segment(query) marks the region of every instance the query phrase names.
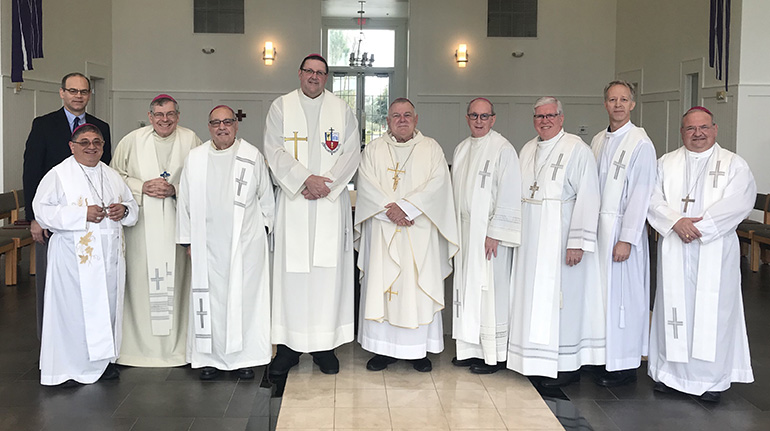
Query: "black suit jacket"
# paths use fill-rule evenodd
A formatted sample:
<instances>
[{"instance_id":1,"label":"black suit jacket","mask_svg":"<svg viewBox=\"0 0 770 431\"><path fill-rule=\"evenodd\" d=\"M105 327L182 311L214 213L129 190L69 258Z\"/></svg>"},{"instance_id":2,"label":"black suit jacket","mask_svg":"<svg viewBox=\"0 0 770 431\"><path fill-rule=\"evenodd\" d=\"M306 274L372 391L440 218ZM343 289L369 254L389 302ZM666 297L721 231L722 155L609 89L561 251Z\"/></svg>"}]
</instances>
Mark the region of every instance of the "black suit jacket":
<instances>
[{"instance_id":1,"label":"black suit jacket","mask_svg":"<svg viewBox=\"0 0 770 431\"><path fill-rule=\"evenodd\" d=\"M30 133L26 142L23 166L23 184L25 200L25 212L27 220L34 220L34 215L32 204L37 188L44 175L55 166L62 162L72 154L68 144L71 137L70 127L63 107L58 110L34 119ZM109 164L111 159L111 142L109 124L87 113L85 122L93 124L101 130L105 141L104 148L104 153L101 159L104 163Z\"/></svg>"}]
</instances>

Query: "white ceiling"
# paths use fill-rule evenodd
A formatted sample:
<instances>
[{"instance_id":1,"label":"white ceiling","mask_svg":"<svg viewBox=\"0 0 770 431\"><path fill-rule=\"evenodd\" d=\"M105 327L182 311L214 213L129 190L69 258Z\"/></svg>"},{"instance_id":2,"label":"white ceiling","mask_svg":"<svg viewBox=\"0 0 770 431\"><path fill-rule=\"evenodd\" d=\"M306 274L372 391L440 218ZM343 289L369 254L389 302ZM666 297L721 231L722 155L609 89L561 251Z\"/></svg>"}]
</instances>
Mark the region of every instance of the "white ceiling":
<instances>
[{"instance_id":1,"label":"white ceiling","mask_svg":"<svg viewBox=\"0 0 770 431\"><path fill-rule=\"evenodd\" d=\"M366 0L364 5L365 17L382 18L380 17L395 18L408 18L408 0ZM359 2L355 0L322 0L322 17L356 17L359 9Z\"/></svg>"}]
</instances>

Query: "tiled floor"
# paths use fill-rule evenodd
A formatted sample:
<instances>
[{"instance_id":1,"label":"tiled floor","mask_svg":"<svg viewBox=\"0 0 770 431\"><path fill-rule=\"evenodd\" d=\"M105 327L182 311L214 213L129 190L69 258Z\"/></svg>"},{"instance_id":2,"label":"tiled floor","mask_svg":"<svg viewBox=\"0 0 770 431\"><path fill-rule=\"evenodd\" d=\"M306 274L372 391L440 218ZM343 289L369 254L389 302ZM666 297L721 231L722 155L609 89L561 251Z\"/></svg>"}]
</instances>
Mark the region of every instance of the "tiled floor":
<instances>
[{"instance_id":1,"label":"tiled floor","mask_svg":"<svg viewBox=\"0 0 770 431\"><path fill-rule=\"evenodd\" d=\"M343 371L337 376L322 375L305 354L299 367L290 374L282 399L281 388L258 381L239 381L230 374L215 382L201 382L189 367L168 369L124 368L119 382L103 382L72 389L40 387L37 366L39 344L35 335L33 278L23 275L27 265L25 258L18 286L0 286L0 431L9 430L203 430L207 431L230 430L318 429L421 429L525 429L634 430L770 430L770 265L763 265L759 273L748 272L745 258L742 263L744 299L755 380L751 385L737 384L725 394L720 405L708 405L686 395L654 393L645 370L640 370L637 384L611 389L597 387L585 372L581 381L560 391L538 394L528 380L509 371L481 377L450 365L454 353L450 340L443 354L432 357L435 370L427 375L415 372L408 363L400 362L379 373L364 370L370 355L352 343L339 349Z\"/></svg>"},{"instance_id":2,"label":"tiled floor","mask_svg":"<svg viewBox=\"0 0 770 431\"><path fill-rule=\"evenodd\" d=\"M458 368L451 364L453 348L449 340L446 351L440 355L431 355L434 370L429 373L418 373L407 361L400 361L383 371L373 372L365 369L365 364L372 355L353 342L337 350L342 372L335 376L322 374L308 355L303 355L300 365L289 373L277 425L277 430L298 430L332 429L339 430L372 429L378 430L469 429L503 430L508 429L529 429L562 430L562 426L527 378L507 370L493 375L481 376L470 373L467 368Z\"/></svg>"}]
</instances>

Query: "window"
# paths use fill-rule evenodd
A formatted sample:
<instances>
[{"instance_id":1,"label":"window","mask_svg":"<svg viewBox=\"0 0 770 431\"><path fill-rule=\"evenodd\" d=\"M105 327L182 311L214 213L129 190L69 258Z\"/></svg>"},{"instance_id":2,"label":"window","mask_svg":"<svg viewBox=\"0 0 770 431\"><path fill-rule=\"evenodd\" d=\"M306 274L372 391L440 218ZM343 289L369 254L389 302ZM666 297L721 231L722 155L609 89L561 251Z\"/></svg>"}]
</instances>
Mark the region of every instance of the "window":
<instances>
[{"instance_id":1,"label":"window","mask_svg":"<svg viewBox=\"0 0 770 431\"><path fill-rule=\"evenodd\" d=\"M229 33L244 34L244 0L194 0L194 33Z\"/></svg>"},{"instance_id":2,"label":"window","mask_svg":"<svg viewBox=\"0 0 770 431\"><path fill-rule=\"evenodd\" d=\"M395 31L386 29L369 29L363 30L363 39L361 33L358 29L328 29L328 56L327 60L330 66L349 66L349 55L356 50L360 41L359 54L367 53L376 56L372 67L394 67L395 51Z\"/></svg>"},{"instance_id":3,"label":"window","mask_svg":"<svg viewBox=\"0 0 770 431\"><path fill-rule=\"evenodd\" d=\"M488 0L488 10L487 37L537 37L537 18L538 0Z\"/></svg>"}]
</instances>

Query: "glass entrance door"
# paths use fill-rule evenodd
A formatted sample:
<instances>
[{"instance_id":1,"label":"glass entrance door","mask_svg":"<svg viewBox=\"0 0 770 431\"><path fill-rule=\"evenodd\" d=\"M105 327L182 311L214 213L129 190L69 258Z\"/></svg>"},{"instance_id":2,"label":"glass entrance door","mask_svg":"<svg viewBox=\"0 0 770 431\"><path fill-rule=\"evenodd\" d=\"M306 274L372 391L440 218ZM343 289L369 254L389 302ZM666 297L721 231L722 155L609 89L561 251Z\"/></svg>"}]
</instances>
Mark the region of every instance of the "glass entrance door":
<instances>
[{"instance_id":1,"label":"glass entrance door","mask_svg":"<svg viewBox=\"0 0 770 431\"><path fill-rule=\"evenodd\" d=\"M384 72L378 73L370 70L362 71L334 71L332 77L332 92L347 102L356 115L358 121L362 147L382 135L387 131L386 119L389 103L391 74Z\"/></svg>"}]
</instances>

